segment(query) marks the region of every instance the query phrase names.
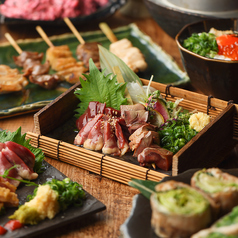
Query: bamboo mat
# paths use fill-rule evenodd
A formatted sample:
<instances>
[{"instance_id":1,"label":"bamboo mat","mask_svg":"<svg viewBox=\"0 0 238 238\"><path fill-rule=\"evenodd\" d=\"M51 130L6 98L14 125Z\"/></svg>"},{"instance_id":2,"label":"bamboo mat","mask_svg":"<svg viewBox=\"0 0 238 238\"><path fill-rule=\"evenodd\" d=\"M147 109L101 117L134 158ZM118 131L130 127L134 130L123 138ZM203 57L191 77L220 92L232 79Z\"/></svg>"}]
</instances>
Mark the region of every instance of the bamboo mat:
<instances>
[{"instance_id":1,"label":"bamboo mat","mask_svg":"<svg viewBox=\"0 0 238 238\"><path fill-rule=\"evenodd\" d=\"M45 156L76 166L94 173L99 175L122 183L127 184L132 178L144 180L159 181L168 175L154 170L146 168L118 159L93 151L88 150L62 141L39 135L34 133L28 132L26 135L26 139L30 139L30 143L33 147L40 148L44 152Z\"/></svg>"}]
</instances>

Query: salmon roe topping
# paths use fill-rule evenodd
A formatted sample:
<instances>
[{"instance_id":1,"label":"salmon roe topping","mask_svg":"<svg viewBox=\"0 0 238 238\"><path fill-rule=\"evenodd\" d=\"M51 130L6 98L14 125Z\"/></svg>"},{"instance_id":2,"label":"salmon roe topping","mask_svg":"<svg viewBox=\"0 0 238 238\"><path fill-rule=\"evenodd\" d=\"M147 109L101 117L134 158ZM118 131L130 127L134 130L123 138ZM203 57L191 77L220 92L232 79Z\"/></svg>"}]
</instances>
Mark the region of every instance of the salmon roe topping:
<instances>
[{"instance_id":1,"label":"salmon roe topping","mask_svg":"<svg viewBox=\"0 0 238 238\"><path fill-rule=\"evenodd\" d=\"M224 56L229 58L233 60L238 60L238 38L236 35L232 34L228 35L222 35L216 38L216 39L218 46L218 54L220 55L224 55Z\"/></svg>"}]
</instances>

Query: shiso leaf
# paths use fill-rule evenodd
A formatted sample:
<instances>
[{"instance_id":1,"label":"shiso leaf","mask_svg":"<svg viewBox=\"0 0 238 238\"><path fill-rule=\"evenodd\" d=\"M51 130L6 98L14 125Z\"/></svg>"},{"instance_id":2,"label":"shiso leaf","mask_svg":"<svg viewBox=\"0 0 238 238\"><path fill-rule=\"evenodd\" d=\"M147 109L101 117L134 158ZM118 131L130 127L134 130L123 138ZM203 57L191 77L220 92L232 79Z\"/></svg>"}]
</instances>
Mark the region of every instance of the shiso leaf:
<instances>
[{"instance_id":1,"label":"shiso leaf","mask_svg":"<svg viewBox=\"0 0 238 238\"><path fill-rule=\"evenodd\" d=\"M153 192L155 192L155 186L160 182L151 181L147 180L131 179L128 184L132 187L136 188L137 189L148 199L150 199L150 197Z\"/></svg>"},{"instance_id":2,"label":"shiso leaf","mask_svg":"<svg viewBox=\"0 0 238 238\"><path fill-rule=\"evenodd\" d=\"M25 139L26 133L22 135L21 134L21 127L19 127L15 132L5 131L7 130L0 131L0 142L4 143L8 141L11 141L21 145L27 148L35 155L35 159L34 172L38 173L42 173L43 171L43 167L42 163L44 159L44 154L41 149L37 148L35 148L29 144L30 140L30 139L27 140Z\"/></svg>"},{"instance_id":3,"label":"shiso leaf","mask_svg":"<svg viewBox=\"0 0 238 238\"><path fill-rule=\"evenodd\" d=\"M88 75L84 74L86 81L80 78L81 86L83 87L75 91L76 98L79 98L80 102L77 109L75 110L77 114L74 116L78 117L84 113L87 108L90 101L97 101L101 103L106 103L106 107L111 107L115 109L120 110L120 105L124 105L127 104L127 100L124 96L126 87L126 84L122 84L117 82L116 75L111 78L111 74L104 76L105 68L101 73L95 65L91 58L89 61L89 69L90 73Z\"/></svg>"}]
</instances>

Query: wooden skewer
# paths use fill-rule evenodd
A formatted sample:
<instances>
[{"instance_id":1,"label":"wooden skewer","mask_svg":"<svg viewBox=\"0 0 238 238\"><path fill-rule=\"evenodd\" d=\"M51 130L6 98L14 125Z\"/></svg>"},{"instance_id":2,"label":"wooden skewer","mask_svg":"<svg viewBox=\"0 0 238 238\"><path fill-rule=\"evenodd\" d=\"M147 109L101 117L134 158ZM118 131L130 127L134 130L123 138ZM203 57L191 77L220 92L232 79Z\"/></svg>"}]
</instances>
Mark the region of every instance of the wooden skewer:
<instances>
[{"instance_id":1,"label":"wooden skewer","mask_svg":"<svg viewBox=\"0 0 238 238\"><path fill-rule=\"evenodd\" d=\"M65 17L64 20L65 22L71 30L81 44L85 44L85 42L83 38L81 36L75 27L72 23L69 18Z\"/></svg>"},{"instance_id":2,"label":"wooden skewer","mask_svg":"<svg viewBox=\"0 0 238 238\"><path fill-rule=\"evenodd\" d=\"M107 37L111 42L112 43L116 42L117 41L118 41L117 37L115 36L113 32L107 24L108 23L103 22L99 24L99 26L100 28Z\"/></svg>"},{"instance_id":3,"label":"wooden skewer","mask_svg":"<svg viewBox=\"0 0 238 238\"><path fill-rule=\"evenodd\" d=\"M41 36L48 45L50 47L54 47L53 43L52 43L44 31L40 26L36 26L36 29Z\"/></svg>"},{"instance_id":4,"label":"wooden skewer","mask_svg":"<svg viewBox=\"0 0 238 238\"><path fill-rule=\"evenodd\" d=\"M22 50L16 42L9 33L5 33L5 36L10 43L18 53L19 54L23 53L22 52Z\"/></svg>"}]
</instances>

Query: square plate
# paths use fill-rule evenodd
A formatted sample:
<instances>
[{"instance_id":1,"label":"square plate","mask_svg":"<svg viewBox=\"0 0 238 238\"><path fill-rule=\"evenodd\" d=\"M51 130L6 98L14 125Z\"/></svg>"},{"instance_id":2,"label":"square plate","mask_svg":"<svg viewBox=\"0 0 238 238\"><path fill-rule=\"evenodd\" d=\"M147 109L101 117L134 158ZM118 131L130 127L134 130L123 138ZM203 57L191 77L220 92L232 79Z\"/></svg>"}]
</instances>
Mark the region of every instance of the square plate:
<instances>
[{"instance_id":1,"label":"square plate","mask_svg":"<svg viewBox=\"0 0 238 238\"><path fill-rule=\"evenodd\" d=\"M82 219L84 217L101 211L106 209L106 206L91 195L85 191L86 195L86 199L84 202L82 207L69 207L66 211L58 213L52 220L46 219L42 221L36 225L26 225L23 227L12 232L8 232L0 237L7 238L17 238L30 237L42 234L48 231L67 224L76 220ZM38 178L34 182L38 184L42 184L51 178L55 178L59 180L62 180L67 177L59 171L44 160L44 165L47 169L41 174L39 174ZM16 193L18 194L19 202L20 205L24 204L26 200L27 195L33 192L35 188L34 186L26 186L21 184ZM0 225L3 226L9 221L8 216L12 215L17 208L6 208L6 214L0 216Z\"/></svg>"}]
</instances>

